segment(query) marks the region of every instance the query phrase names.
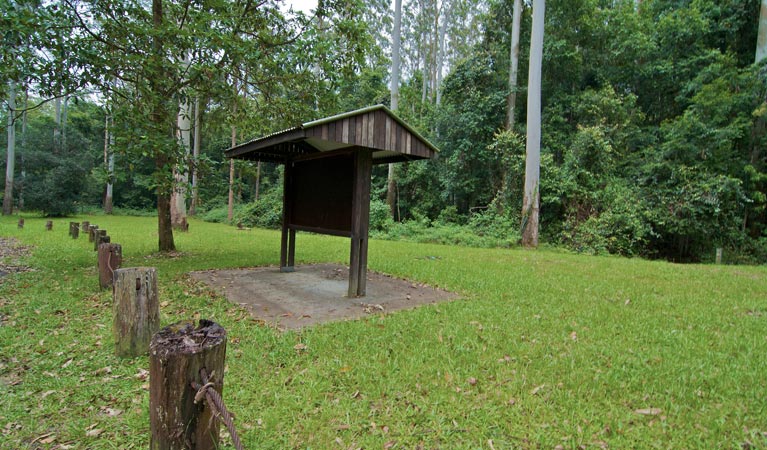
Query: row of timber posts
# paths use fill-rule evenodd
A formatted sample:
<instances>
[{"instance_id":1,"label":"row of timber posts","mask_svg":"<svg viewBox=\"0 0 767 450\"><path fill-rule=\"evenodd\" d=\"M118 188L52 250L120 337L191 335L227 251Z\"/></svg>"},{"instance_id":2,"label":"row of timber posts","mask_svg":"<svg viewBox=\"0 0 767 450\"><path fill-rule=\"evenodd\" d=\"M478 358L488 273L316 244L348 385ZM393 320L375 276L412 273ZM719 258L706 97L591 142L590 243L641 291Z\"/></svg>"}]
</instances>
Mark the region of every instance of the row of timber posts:
<instances>
[{"instance_id":1,"label":"row of timber posts","mask_svg":"<svg viewBox=\"0 0 767 450\"><path fill-rule=\"evenodd\" d=\"M69 235L75 240L83 230L98 251L99 284L102 289L113 287L113 332L116 356L130 358L149 354L150 374L150 449L185 449L206 450L219 448L220 422L227 426L235 449L243 449L234 427L232 415L227 411L222 399L227 334L224 328L214 322L202 319L196 326L193 322L180 322L160 329L160 322L157 271L154 267L119 268L122 262L122 245L111 243L106 231L85 221L81 225L75 221L69 223ZM53 221L46 221L46 230L52 230ZM18 226L23 229L24 219L20 217Z\"/></svg>"}]
</instances>

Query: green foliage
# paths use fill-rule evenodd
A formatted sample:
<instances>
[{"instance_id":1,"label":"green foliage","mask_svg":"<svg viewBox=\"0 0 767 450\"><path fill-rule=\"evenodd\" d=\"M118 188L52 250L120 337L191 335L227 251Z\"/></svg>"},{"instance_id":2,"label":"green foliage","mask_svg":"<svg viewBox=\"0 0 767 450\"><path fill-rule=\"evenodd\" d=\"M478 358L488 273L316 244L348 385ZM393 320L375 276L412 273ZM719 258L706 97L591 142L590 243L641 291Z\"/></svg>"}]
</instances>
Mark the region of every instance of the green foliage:
<instances>
[{"instance_id":1,"label":"green foliage","mask_svg":"<svg viewBox=\"0 0 767 450\"><path fill-rule=\"evenodd\" d=\"M245 226L252 227L270 228L275 229L280 227L282 223L283 193L281 188L270 190L258 199L239 208L234 215L234 222Z\"/></svg>"},{"instance_id":2,"label":"green foliage","mask_svg":"<svg viewBox=\"0 0 767 450\"><path fill-rule=\"evenodd\" d=\"M370 205L369 228L372 231L386 231L390 229L394 223L391 214L389 206L383 201L376 199L371 199Z\"/></svg>"}]
</instances>

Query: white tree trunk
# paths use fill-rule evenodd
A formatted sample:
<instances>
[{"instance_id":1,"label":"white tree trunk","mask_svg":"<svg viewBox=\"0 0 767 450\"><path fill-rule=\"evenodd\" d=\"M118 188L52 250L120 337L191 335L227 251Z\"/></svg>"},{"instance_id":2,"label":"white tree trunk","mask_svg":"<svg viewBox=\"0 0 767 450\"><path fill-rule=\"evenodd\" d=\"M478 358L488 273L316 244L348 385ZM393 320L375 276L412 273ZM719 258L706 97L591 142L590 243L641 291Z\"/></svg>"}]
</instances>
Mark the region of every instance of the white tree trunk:
<instances>
[{"instance_id":1,"label":"white tree trunk","mask_svg":"<svg viewBox=\"0 0 767 450\"><path fill-rule=\"evenodd\" d=\"M449 22L452 9L452 3L448 0L443 0L442 11L444 12L442 15L442 22L439 28L438 51L436 73L436 82L435 86L436 96L436 105L441 105L441 89L443 68L445 60L446 49L445 46L446 35L448 20Z\"/></svg>"},{"instance_id":2,"label":"white tree trunk","mask_svg":"<svg viewBox=\"0 0 767 450\"><path fill-rule=\"evenodd\" d=\"M392 35L392 65L391 86L390 90L391 94L390 104L392 110L396 112L398 108L400 68L401 61L400 57L401 37L401 0L395 0L395 14ZM388 165L387 188L387 205L389 206L391 216L396 219L396 183L393 163Z\"/></svg>"},{"instance_id":3,"label":"white tree trunk","mask_svg":"<svg viewBox=\"0 0 767 450\"><path fill-rule=\"evenodd\" d=\"M114 162L113 145L114 141L113 134L111 131L111 117L107 114L105 121L104 155L104 157L107 170L107 182L103 208L105 214L112 214L113 208L113 189L114 167Z\"/></svg>"},{"instance_id":4,"label":"white tree trunk","mask_svg":"<svg viewBox=\"0 0 767 450\"><path fill-rule=\"evenodd\" d=\"M65 96L62 106L61 115L61 147L62 151L67 152L67 131L68 109L68 102L69 96Z\"/></svg>"},{"instance_id":5,"label":"white tree trunk","mask_svg":"<svg viewBox=\"0 0 767 450\"><path fill-rule=\"evenodd\" d=\"M61 146L61 108L61 99L57 97L54 101L54 128L53 132L54 148L54 153L56 153L60 150Z\"/></svg>"},{"instance_id":6,"label":"white tree trunk","mask_svg":"<svg viewBox=\"0 0 767 450\"><path fill-rule=\"evenodd\" d=\"M513 130L515 123L516 103L518 80L518 70L519 48L522 2L521 0L514 0L512 28L511 38L510 55L509 95L507 113L507 130Z\"/></svg>"},{"instance_id":7,"label":"white tree trunk","mask_svg":"<svg viewBox=\"0 0 767 450\"><path fill-rule=\"evenodd\" d=\"M541 80L543 49L545 4L545 0L533 0L533 20L531 37L527 109L527 137L525 183L522 216L522 244L527 247L537 247L538 243L539 209L539 182L540 160L541 120Z\"/></svg>"},{"instance_id":8,"label":"white tree trunk","mask_svg":"<svg viewBox=\"0 0 767 450\"><path fill-rule=\"evenodd\" d=\"M26 173L25 170L25 154L27 150L28 109L28 102L29 98L28 89L25 89L24 94L24 99L22 117L22 124L21 145L19 149L20 163L20 183L18 193L18 208L21 212L24 210L24 193Z\"/></svg>"},{"instance_id":9,"label":"white tree trunk","mask_svg":"<svg viewBox=\"0 0 767 450\"><path fill-rule=\"evenodd\" d=\"M758 26L757 44L755 54L755 63L759 62L767 56L767 0L761 0L760 11Z\"/></svg>"},{"instance_id":10,"label":"white tree trunk","mask_svg":"<svg viewBox=\"0 0 767 450\"><path fill-rule=\"evenodd\" d=\"M5 186L3 202L3 215L11 215L13 212L13 190L15 166L15 125L14 118L16 106L15 104L16 92L16 85L14 81L9 82L8 107L7 130L7 149L6 172Z\"/></svg>"},{"instance_id":11,"label":"white tree trunk","mask_svg":"<svg viewBox=\"0 0 767 450\"><path fill-rule=\"evenodd\" d=\"M172 193L171 206L171 221L173 226L180 227L187 217L186 204L188 176L187 169L182 165L178 165L174 170L175 183L176 185ZM188 101L185 101L179 105L179 111L177 117L177 137L181 146L184 148L185 155L187 160L190 153L191 135L191 116L190 105Z\"/></svg>"},{"instance_id":12,"label":"white tree trunk","mask_svg":"<svg viewBox=\"0 0 767 450\"><path fill-rule=\"evenodd\" d=\"M196 209L198 201L198 164L201 142L200 143L201 125L201 115L199 98L196 98L194 105L194 116L193 157L191 175L192 196L189 214L192 216L196 214Z\"/></svg>"}]
</instances>

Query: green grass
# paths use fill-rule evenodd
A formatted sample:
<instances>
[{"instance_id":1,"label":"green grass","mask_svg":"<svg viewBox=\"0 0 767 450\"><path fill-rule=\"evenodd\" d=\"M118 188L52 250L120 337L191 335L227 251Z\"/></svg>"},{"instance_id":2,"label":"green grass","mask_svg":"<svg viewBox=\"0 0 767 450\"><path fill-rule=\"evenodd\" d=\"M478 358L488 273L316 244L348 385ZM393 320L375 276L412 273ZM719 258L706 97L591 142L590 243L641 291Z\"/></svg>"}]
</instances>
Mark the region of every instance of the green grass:
<instances>
[{"instance_id":1,"label":"green grass","mask_svg":"<svg viewBox=\"0 0 767 450\"><path fill-rule=\"evenodd\" d=\"M247 448L276 449L415 448L498 448L742 448L767 448L767 268L761 267L678 265L634 259L572 255L548 250L486 249L380 241L371 241L369 268L460 292L465 299L356 321L329 324L297 332L281 333L252 321L247 313L184 276L189 270L274 264L278 261L279 233L261 230L239 231L231 227L192 220L189 234L175 234L180 255L169 257L156 254L156 220L149 217L89 217L123 246L126 266L156 266L159 277L163 324L199 316L219 321L229 332L224 396ZM148 367L147 358L119 359L113 356L111 293L98 291L94 252L86 239L72 240L67 236L68 220L55 220L54 231L44 232L44 219L27 217L25 230L17 230L15 218L0 218L0 236L15 236L36 248L27 262L38 270L6 277L0 284L0 448L148 448L149 436L147 382L140 372ZM345 239L299 234L297 248L298 262L347 261L349 245ZM636 410L659 408L657 415L638 414ZM308 346L304 353L293 349L298 342Z\"/></svg>"}]
</instances>

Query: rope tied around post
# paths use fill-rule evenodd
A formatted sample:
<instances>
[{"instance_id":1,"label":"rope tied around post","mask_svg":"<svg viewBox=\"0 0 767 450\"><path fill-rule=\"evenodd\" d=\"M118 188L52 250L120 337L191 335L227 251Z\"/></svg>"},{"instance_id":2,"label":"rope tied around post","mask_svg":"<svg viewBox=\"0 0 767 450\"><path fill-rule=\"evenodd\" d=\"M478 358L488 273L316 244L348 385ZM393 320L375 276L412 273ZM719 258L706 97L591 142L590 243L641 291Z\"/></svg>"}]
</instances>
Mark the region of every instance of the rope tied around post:
<instances>
[{"instance_id":1,"label":"rope tied around post","mask_svg":"<svg viewBox=\"0 0 767 450\"><path fill-rule=\"evenodd\" d=\"M203 384L192 381L191 386L196 392L194 399L195 405L204 399L211 410L213 418L216 418L224 424L229 432L234 447L238 450L244 450L233 423L233 417L226 407L221 396L214 388L214 383L208 379L208 375L205 368L200 368L200 377Z\"/></svg>"}]
</instances>

